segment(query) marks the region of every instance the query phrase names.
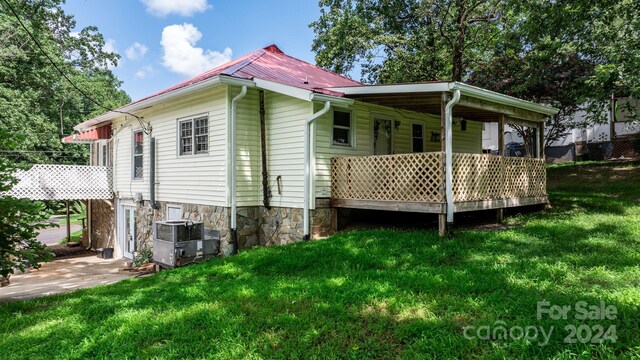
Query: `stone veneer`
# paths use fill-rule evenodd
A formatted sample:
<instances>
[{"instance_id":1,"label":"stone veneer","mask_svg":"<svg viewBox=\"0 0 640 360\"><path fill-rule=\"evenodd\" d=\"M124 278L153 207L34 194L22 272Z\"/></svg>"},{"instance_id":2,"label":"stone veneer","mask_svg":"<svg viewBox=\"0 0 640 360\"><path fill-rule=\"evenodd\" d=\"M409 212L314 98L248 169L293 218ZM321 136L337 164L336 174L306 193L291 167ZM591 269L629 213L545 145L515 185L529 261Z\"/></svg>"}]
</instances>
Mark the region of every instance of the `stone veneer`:
<instances>
[{"instance_id":1,"label":"stone veneer","mask_svg":"<svg viewBox=\"0 0 640 360\"><path fill-rule=\"evenodd\" d=\"M109 202L101 200L90 200L91 217L90 218L91 222L90 226L91 236L91 245L93 249L102 248L116 248L116 231L115 210Z\"/></svg>"},{"instance_id":2,"label":"stone veneer","mask_svg":"<svg viewBox=\"0 0 640 360\"><path fill-rule=\"evenodd\" d=\"M261 245L264 246L281 245L303 241L303 209L297 208L274 208L268 209L260 207L239 207L237 221L238 241L240 249ZM136 217L137 231L137 248L140 249L145 246L152 247L153 237L152 223L166 219L167 204L182 205L183 212L182 217L196 222L203 222L206 229L220 230L220 256L231 256L232 248L232 241L229 229L229 212L230 208L215 206L158 202L159 208L154 210L150 207L148 201L137 205ZM336 210L331 208L319 208L311 211L312 238L326 237L336 232Z\"/></svg>"},{"instance_id":3,"label":"stone veneer","mask_svg":"<svg viewBox=\"0 0 640 360\"><path fill-rule=\"evenodd\" d=\"M145 247L153 248L153 222L166 220L166 210L168 204L175 205L181 205L183 211L182 218L196 222L203 222L206 229L220 230L220 247L221 255L226 256L230 255L232 251L231 237L229 231L228 208L216 206L210 206L204 205L158 202L158 209L152 209L147 202L137 204L136 213L136 221L137 231L136 248L141 249Z\"/></svg>"}]
</instances>

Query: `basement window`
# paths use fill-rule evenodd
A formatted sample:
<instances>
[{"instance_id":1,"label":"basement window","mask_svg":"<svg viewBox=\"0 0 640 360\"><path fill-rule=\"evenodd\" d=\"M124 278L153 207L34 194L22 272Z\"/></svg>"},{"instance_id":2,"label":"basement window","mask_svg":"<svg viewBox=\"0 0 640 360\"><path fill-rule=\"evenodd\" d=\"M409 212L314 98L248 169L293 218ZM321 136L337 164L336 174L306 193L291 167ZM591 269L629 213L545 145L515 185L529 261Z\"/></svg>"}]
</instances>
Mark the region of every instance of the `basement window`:
<instances>
[{"instance_id":1,"label":"basement window","mask_svg":"<svg viewBox=\"0 0 640 360\"><path fill-rule=\"evenodd\" d=\"M333 110L333 126L332 141L333 145L345 146L349 147L352 146L352 125L351 112L347 111Z\"/></svg>"},{"instance_id":2,"label":"basement window","mask_svg":"<svg viewBox=\"0 0 640 360\"><path fill-rule=\"evenodd\" d=\"M133 132L133 142L132 161L133 167L132 171L133 179L143 179L143 145L144 135L142 130Z\"/></svg>"},{"instance_id":3,"label":"basement window","mask_svg":"<svg viewBox=\"0 0 640 360\"><path fill-rule=\"evenodd\" d=\"M178 121L179 143L179 155L185 155L204 154L208 153L208 147L209 143L208 134L209 134L208 127L208 116L199 116Z\"/></svg>"}]
</instances>

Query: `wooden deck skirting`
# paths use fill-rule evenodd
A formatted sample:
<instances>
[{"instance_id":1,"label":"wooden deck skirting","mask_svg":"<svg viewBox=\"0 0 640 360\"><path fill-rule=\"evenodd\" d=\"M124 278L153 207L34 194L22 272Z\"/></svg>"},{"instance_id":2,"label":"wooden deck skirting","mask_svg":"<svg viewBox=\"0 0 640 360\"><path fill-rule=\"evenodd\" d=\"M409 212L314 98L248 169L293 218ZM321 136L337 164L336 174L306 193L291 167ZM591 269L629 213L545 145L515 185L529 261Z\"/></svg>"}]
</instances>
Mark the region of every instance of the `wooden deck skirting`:
<instances>
[{"instance_id":1,"label":"wooden deck skirting","mask_svg":"<svg viewBox=\"0 0 640 360\"><path fill-rule=\"evenodd\" d=\"M442 213L446 212L444 184L444 152L430 152L379 156L342 157L332 158L332 193L331 206L338 207L431 213ZM455 153L453 157L453 192L456 212L503 208L547 203L546 190L546 170L544 160L536 158L516 158L482 154L469 154Z\"/></svg>"}]
</instances>

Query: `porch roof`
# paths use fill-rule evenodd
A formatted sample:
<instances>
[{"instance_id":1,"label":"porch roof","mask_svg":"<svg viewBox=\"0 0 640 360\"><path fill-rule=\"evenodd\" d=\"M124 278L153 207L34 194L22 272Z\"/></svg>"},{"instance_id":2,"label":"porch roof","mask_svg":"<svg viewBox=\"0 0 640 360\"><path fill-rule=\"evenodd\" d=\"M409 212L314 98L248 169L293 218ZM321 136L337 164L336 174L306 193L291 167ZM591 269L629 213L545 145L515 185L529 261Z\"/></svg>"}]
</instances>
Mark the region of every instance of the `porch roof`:
<instances>
[{"instance_id":1,"label":"porch roof","mask_svg":"<svg viewBox=\"0 0 640 360\"><path fill-rule=\"evenodd\" d=\"M61 165L50 165L38 164L27 170L19 170L13 175L18 181L9 192L0 192L0 196L10 196L35 200L78 200L101 199L109 200L113 198L111 179L111 169L107 167L95 166Z\"/></svg>"},{"instance_id":2,"label":"porch roof","mask_svg":"<svg viewBox=\"0 0 640 360\"><path fill-rule=\"evenodd\" d=\"M61 141L64 143L90 143L97 140L101 140L110 139L111 135L111 125L105 125L94 129L83 131L82 132L64 137Z\"/></svg>"},{"instance_id":3,"label":"porch roof","mask_svg":"<svg viewBox=\"0 0 640 360\"><path fill-rule=\"evenodd\" d=\"M513 119L518 119L530 122L543 122L546 116L556 114L558 109L548 106L539 104L458 82L427 82L423 83L413 83L378 85L366 85L328 88L329 90L341 93L345 97L364 102L430 114L441 114L443 96L449 96L452 91L459 90L461 94L461 99L453 109L453 116L483 122L497 122L501 113Z\"/></svg>"}]
</instances>

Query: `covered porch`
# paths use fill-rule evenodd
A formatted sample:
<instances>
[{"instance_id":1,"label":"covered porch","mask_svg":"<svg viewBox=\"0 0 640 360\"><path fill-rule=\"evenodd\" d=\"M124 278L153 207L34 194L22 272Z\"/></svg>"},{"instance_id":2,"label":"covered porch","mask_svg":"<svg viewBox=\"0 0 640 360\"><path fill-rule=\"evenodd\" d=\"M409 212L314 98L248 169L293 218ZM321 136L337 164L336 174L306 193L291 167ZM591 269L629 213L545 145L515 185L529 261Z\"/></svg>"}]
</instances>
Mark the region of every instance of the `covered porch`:
<instances>
[{"instance_id":1,"label":"covered porch","mask_svg":"<svg viewBox=\"0 0 640 360\"><path fill-rule=\"evenodd\" d=\"M454 213L493 209L497 210L497 219L501 222L505 208L547 203L544 151L544 117L557 113L556 109L460 83L436 82L432 83L348 87L331 89L357 101L428 114L440 115L441 123L440 141L441 151L386 155L336 157L331 160L331 206L335 207L439 214L439 232L443 236L454 220ZM497 154L471 153L457 153L453 152L452 129L454 122L464 123L468 121L498 123L499 150ZM533 135L531 150L525 157L508 157L505 150L504 124L512 124L527 127Z\"/></svg>"}]
</instances>

